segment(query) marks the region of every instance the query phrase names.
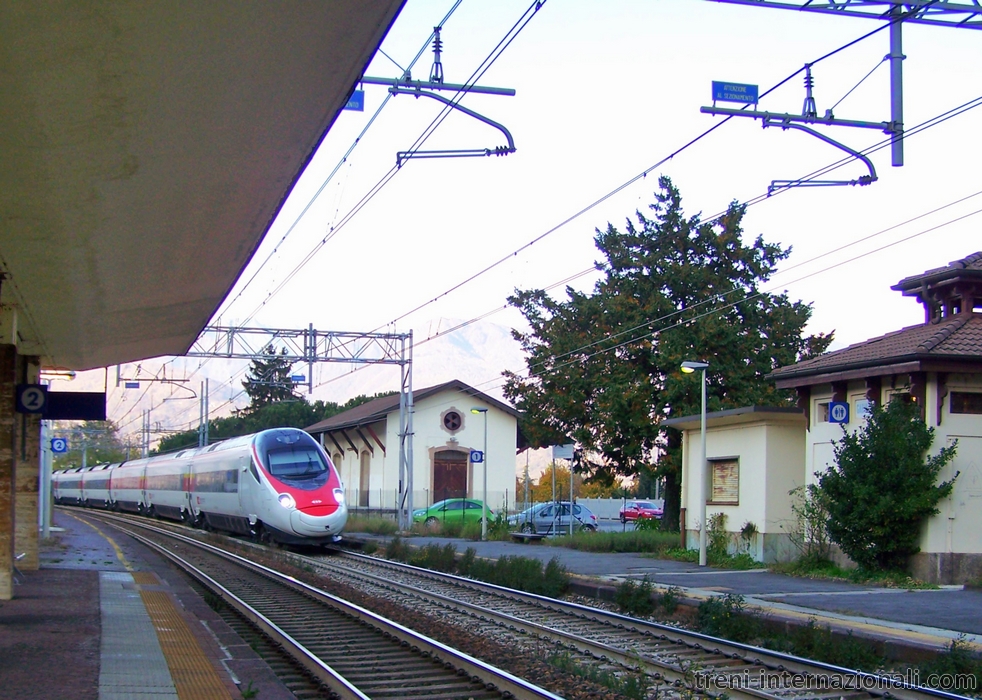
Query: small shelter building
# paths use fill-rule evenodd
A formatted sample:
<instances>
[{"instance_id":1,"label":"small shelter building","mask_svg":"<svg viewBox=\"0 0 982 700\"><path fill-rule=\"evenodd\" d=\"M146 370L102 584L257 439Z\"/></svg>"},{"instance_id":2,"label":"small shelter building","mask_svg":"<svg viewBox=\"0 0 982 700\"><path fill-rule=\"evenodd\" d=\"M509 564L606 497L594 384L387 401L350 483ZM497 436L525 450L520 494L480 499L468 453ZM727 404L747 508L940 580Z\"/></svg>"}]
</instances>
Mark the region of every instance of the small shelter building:
<instances>
[{"instance_id":1,"label":"small shelter building","mask_svg":"<svg viewBox=\"0 0 982 700\"><path fill-rule=\"evenodd\" d=\"M701 478L705 484L707 521L714 516L725 516L723 526L728 533L729 549L732 553L745 552L755 560L764 562L787 561L795 557L786 528L792 517L788 492L805 483L804 445L805 437L803 412L797 408L767 407L745 407L706 414L706 469L701 469L701 415L667 419L663 425L683 430L683 457L681 497L684 510L681 514L687 548L698 548L701 526L698 499Z\"/></svg>"}]
</instances>

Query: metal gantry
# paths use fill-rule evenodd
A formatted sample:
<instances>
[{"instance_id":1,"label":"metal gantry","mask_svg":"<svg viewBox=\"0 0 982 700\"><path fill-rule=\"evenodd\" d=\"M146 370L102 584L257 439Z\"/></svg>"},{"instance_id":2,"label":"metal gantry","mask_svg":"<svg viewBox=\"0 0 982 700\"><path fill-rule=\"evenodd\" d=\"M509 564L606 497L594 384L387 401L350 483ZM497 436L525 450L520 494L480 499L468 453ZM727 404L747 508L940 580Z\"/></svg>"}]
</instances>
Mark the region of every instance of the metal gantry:
<instances>
[{"instance_id":1,"label":"metal gantry","mask_svg":"<svg viewBox=\"0 0 982 700\"><path fill-rule=\"evenodd\" d=\"M846 181L775 180L768 191L803 185L869 185L877 179L872 162L862 154L803 124L880 129L891 136L892 166L899 167L904 165L903 142L904 133L902 61L906 58L902 51L902 24L908 23L982 30L982 3L978 0L970 0L959 2L944 0L712 0L722 3L871 19L890 22L889 31L890 52L886 57L890 65L890 102L891 116L889 121L875 122L836 119L829 109L823 117L818 115L811 93L811 66L807 65L806 85L807 95L802 115L768 112L746 109L701 108L703 113L761 119L764 127L772 126L801 130L845 151L865 164L870 174Z\"/></svg>"},{"instance_id":2,"label":"metal gantry","mask_svg":"<svg viewBox=\"0 0 982 700\"><path fill-rule=\"evenodd\" d=\"M267 350L271 345L281 349L275 357L295 363L307 363L308 369L305 382L309 392L313 391L313 364L323 362L334 363L396 365L400 366L399 467L399 493L397 506L399 527L407 530L412 525L413 458L412 332L397 333L331 331L317 331L312 324L306 329L284 329L220 326L206 326L186 354L185 357L255 360L270 359Z\"/></svg>"},{"instance_id":3,"label":"metal gantry","mask_svg":"<svg viewBox=\"0 0 982 700\"><path fill-rule=\"evenodd\" d=\"M907 22L932 25L976 29L982 29L982 3L978 0L969 0L960 2L945 0L713 0L718 2L756 7L763 7L881 20L890 19L891 13L897 10L910 13Z\"/></svg>"}]
</instances>

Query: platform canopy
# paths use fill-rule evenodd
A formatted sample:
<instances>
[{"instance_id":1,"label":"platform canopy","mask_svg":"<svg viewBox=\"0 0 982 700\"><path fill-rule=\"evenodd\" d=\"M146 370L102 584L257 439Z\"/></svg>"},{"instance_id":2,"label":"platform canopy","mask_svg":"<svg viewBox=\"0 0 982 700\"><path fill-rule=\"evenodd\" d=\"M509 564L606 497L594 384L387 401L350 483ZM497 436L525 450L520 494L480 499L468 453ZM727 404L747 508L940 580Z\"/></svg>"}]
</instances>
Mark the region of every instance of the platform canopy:
<instances>
[{"instance_id":1,"label":"platform canopy","mask_svg":"<svg viewBox=\"0 0 982 700\"><path fill-rule=\"evenodd\" d=\"M86 369L162 355L180 355L194 342L243 270L401 8L405 0L134 2L109 0L102 2L9 2L0 4L0 262L4 278L0 290L3 342L16 342L22 355L38 355L45 366Z\"/></svg>"}]
</instances>

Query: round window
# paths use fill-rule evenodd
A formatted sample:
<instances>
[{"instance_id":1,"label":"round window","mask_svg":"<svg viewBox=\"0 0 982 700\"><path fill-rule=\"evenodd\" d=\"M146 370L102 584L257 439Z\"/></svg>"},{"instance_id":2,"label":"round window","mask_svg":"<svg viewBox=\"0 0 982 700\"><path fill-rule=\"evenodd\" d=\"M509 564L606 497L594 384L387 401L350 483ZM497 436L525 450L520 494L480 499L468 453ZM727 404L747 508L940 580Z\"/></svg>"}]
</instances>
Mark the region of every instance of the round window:
<instances>
[{"instance_id":1,"label":"round window","mask_svg":"<svg viewBox=\"0 0 982 700\"><path fill-rule=\"evenodd\" d=\"M448 411L443 417L443 423L445 428L450 431L458 431L462 426L462 419L460 414L455 411Z\"/></svg>"}]
</instances>

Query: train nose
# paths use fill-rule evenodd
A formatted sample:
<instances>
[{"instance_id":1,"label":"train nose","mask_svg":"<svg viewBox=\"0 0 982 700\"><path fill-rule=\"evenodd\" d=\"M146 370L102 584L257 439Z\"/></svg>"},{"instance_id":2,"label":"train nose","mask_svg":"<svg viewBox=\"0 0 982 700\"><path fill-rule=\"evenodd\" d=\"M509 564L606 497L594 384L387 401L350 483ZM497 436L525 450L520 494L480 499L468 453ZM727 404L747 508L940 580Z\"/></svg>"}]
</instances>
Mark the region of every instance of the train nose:
<instances>
[{"instance_id":1,"label":"train nose","mask_svg":"<svg viewBox=\"0 0 982 700\"><path fill-rule=\"evenodd\" d=\"M328 514L313 513L296 510L291 513L291 527L297 534L314 536L327 534L338 533L342 530L346 522L347 516L346 510L342 508L334 508L332 513Z\"/></svg>"}]
</instances>

